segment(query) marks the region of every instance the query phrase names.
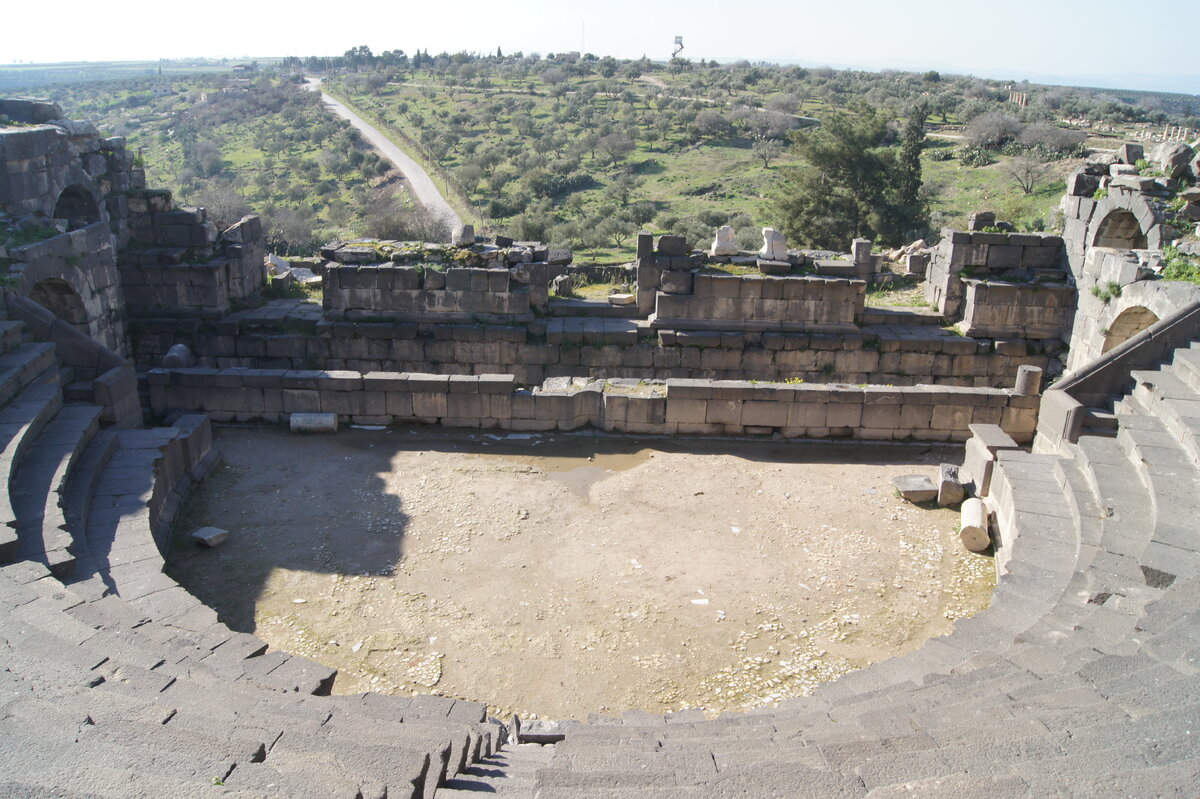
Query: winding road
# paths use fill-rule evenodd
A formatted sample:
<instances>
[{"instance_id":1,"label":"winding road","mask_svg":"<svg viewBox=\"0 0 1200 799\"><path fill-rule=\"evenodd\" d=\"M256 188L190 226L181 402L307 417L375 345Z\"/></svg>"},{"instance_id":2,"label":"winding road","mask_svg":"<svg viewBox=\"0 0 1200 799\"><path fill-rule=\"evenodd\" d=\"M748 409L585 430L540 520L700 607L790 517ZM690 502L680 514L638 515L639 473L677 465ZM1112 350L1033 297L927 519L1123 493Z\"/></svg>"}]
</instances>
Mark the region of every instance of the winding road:
<instances>
[{"instance_id":1,"label":"winding road","mask_svg":"<svg viewBox=\"0 0 1200 799\"><path fill-rule=\"evenodd\" d=\"M462 219L442 195L428 174L421 166L380 131L362 118L340 101L321 90L321 79L310 77L306 80L307 88L314 91L320 91L322 99L329 110L350 122L381 155L386 158L404 175L414 199L435 216L444 218L452 229L462 224Z\"/></svg>"}]
</instances>

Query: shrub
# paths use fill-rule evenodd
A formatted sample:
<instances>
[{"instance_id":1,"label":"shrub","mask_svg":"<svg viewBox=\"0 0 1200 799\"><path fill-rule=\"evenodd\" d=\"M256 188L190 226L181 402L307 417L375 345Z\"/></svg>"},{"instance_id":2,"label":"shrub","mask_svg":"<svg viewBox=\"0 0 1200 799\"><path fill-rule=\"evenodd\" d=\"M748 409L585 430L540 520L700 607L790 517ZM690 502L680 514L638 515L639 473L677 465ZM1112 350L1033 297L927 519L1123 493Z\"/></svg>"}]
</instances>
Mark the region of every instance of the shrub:
<instances>
[{"instance_id":1,"label":"shrub","mask_svg":"<svg viewBox=\"0 0 1200 799\"><path fill-rule=\"evenodd\" d=\"M990 153L984 148L976 145L968 145L961 148L959 152L959 160L964 166L979 167L987 166L995 161Z\"/></svg>"},{"instance_id":2,"label":"shrub","mask_svg":"<svg viewBox=\"0 0 1200 799\"><path fill-rule=\"evenodd\" d=\"M988 111L977 116L968 123L965 131L966 137L971 144L977 147L995 149L1016 138L1022 131L1022 123L1014 117L999 111Z\"/></svg>"},{"instance_id":3,"label":"shrub","mask_svg":"<svg viewBox=\"0 0 1200 799\"><path fill-rule=\"evenodd\" d=\"M1164 279L1169 280L1185 281L1200 284L1200 261L1180 254L1177 248L1173 246L1166 246L1163 251L1166 261L1162 274Z\"/></svg>"}]
</instances>

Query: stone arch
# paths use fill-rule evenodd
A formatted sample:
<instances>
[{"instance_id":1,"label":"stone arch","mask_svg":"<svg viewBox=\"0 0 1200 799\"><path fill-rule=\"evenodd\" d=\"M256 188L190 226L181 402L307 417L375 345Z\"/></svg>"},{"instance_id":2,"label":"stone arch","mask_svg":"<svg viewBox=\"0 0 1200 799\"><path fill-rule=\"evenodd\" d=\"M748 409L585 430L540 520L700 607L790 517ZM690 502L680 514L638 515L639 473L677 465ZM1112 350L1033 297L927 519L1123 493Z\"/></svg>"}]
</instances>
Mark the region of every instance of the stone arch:
<instances>
[{"instance_id":1,"label":"stone arch","mask_svg":"<svg viewBox=\"0 0 1200 799\"><path fill-rule=\"evenodd\" d=\"M1169 229L1164 229L1162 204L1144 194L1113 186L1109 195L1096 204L1081 244L1086 248L1094 246L1104 246L1121 249L1160 249L1169 242L1172 234Z\"/></svg>"},{"instance_id":2,"label":"stone arch","mask_svg":"<svg viewBox=\"0 0 1200 799\"><path fill-rule=\"evenodd\" d=\"M1122 286L1119 293L1106 302L1101 302L1084 293L1081 297L1071 338L1067 366L1068 371L1075 371L1155 322L1200 302L1200 286L1188 282L1157 280L1139 280Z\"/></svg>"},{"instance_id":3,"label":"stone arch","mask_svg":"<svg viewBox=\"0 0 1200 799\"><path fill-rule=\"evenodd\" d=\"M1118 249L1147 249L1147 234L1142 230L1136 215L1123 208L1113 208L1096 226L1090 245L1098 247L1108 247Z\"/></svg>"},{"instance_id":4,"label":"stone arch","mask_svg":"<svg viewBox=\"0 0 1200 799\"><path fill-rule=\"evenodd\" d=\"M90 335L87 310L79 293L65 280L57 278L50 278L34 284L29 291L29 298L43 306L58 318L70 324L86 334Z\"/></svg>"},{"instance_id":5,"label":"stone arch","mask_svg":"<svg viewBox=\"0 0 1200 799\"><path fill-rule=\"evenodd\" d=\"M71 229L77 229L101 221L100 209L94 196L88 189L78 184L73 184L64 189L59 195L53 211L53 218L67 220Z\"/></svg>"},{"instance_id":6,"label":"stone arch","mask_svg":"<svg viewBox=\"0 0 1200 799\"><path fill-rule=\"evenodd\" d=\"M1128 340L1137 334L1159 321L1159 316L1145 306L1137 305L1127 308L1119 313L1109 326L1102 346L1101 353L1105 353Z\"/></svg>"}]
</instances>

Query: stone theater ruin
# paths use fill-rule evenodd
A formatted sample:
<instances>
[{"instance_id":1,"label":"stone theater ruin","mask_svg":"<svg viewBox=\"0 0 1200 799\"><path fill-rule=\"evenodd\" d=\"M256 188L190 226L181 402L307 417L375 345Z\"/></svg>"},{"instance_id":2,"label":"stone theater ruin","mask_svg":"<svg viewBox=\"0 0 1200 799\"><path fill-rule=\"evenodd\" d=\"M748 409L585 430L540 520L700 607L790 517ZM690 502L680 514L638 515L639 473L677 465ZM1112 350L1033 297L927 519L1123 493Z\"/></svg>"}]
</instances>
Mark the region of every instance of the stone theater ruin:
<instances>
[{"instance_id":1,"label":"stone theater ruin","mask_svg":"<svg viewBox=\"0 0 1200 799\"><path fill-rule=\"evenodd\" d=\"M727 230L704 252L680 237L639 235L627 296L603 302L555 297L555 281L578 270L569 252L459 230L452 243L331 242L321 254L322 303L261 299L267 276L260 223L253 215L224 230L151 188L125 145L45 102L0 100L0 161L0 260L7 274L0 326L5 527L0 528L3 665L0 794L11 796L457 797L480 791L546 799L761 797L1185 796L1200 783L1200 530L1200 286L1161 279L1162 249L1180 236L1170 197L1200 169L1194 148L1178 143L1089 162L1068 180L1062 235L1014 233L986 212L906 258L909 274L922 276L927 309L874 308L864 303L868 287L891 279L865 239L841 256L792 250L768 228L761 253L737 251ZM701 710L549 722L488 718L486 704L434 695L331 695L334 670L232 629L162 570L173 521L189 489L217 463L210 422L300 422L321 426L415 424L535 433L589 428L627 434L963 444L961 479L984 512L970 527L991 536L998 576L990 607L915 650L819 685L814 694L712 719ZM1164 177L1141 176L1133 165L1147 155ZM1200 211L1200 191L1183 191L1184 211Z\"/></svg>"}]
</instances>

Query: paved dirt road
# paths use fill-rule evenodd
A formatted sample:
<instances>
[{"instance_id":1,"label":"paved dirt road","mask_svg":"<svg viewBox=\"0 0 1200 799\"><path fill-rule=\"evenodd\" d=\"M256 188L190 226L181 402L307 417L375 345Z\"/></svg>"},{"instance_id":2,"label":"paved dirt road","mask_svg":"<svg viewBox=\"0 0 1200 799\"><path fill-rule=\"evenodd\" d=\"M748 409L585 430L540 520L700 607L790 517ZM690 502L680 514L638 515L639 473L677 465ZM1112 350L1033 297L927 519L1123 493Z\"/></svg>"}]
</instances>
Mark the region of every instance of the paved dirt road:
<instances>
[{"instance_id":1,"label":"paved dirt road","mask_svg":"<svg viewBox=\"0 0 1200 799\"><path fill-rule=\"evenodd\" d=\"M437 187L423 168L381 132L332 96L322 91L321 96L329 110L348 121L385 157L405 176L410 190L417 201L434 215L446 219L452 229L463 221L440 193ZM321 79L307 78L307 85L311 90L320 91Z\"/></svg>"},{"instance_id":2,"label":"paved dirt road","mask_svg":"<svg viewBox=\"0 0 1200 799\"><path fill-rule=\"evenodd\" d=\"M339 669L335 692L440 693L489 702L495 712L561 718L628 709L748 709L800 694L849 670L914 648L987 604L993 584L992 559L969 554L957 543L955 511L921 509L896 498L890 477L915 471L936 475L936 464L962 450L517 435L393 428L386 431L348 430L329 437L297 437L276 429L217 429L228 464L195 492L182 516L169 571L235 627ZM212 551L191 545L185 534L206 523L233 531L230 541Z\"/></svg>"}]
</instances>

